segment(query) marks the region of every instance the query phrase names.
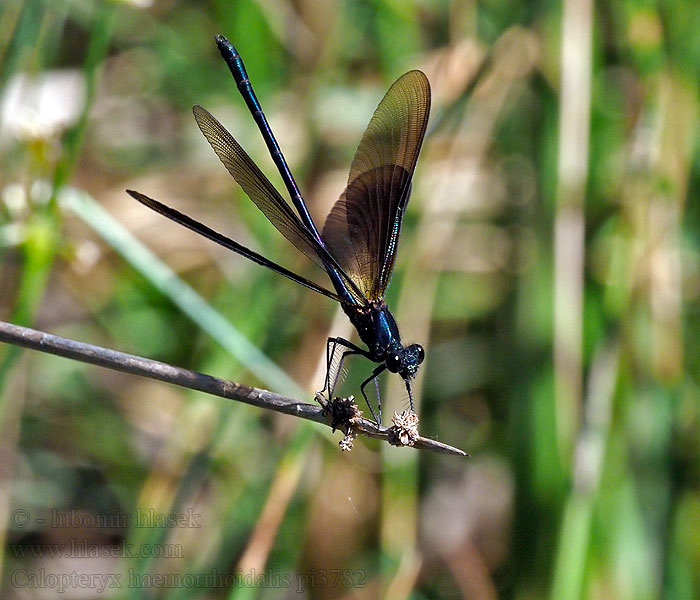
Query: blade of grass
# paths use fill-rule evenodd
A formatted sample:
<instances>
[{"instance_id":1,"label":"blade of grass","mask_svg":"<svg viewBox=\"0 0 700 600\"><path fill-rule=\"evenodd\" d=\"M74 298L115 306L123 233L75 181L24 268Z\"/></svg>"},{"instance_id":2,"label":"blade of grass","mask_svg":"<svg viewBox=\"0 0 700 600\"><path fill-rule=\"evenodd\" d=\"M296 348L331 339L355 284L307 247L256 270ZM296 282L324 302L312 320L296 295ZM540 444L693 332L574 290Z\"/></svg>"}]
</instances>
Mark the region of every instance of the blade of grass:
<instances>
[{"instance_id":1,"label":"blade of grass","mask_svg":"<svg viewBox=\"0 0 700 600\"><path fill-rule=\"evenodd\" d=\"M285 372L170 269L86 193L74 188L65 188L59 199L61 206L69 209L85 222L130 264L244 366L267 386L297 397L304 397L307 393Z\"/></svg>"},{"instance_id":2,"label":"blade of grass","mask_svg":"<svg viewBox=\"0 0 700 600\"><path fill-rule=\"evenodd\" d=\"M25 52L29 49L35 48L45 12L43 0L27 0L22 7L18 17L14 31L0 64L0 89L2 89L9 78L17 69ZM3 11L9 11L5 7Z\"/></svg>"}]
</instances>

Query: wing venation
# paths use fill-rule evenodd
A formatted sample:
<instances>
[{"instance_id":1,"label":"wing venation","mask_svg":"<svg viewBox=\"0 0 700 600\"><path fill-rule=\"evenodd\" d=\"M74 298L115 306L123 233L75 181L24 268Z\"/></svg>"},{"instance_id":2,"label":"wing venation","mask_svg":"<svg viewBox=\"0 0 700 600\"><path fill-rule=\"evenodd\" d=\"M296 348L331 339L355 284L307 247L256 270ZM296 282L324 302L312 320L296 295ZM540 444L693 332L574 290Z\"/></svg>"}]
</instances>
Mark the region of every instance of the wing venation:
<instances>
[{"instance_id":1,"label":"wing venation","mask_svg":"<svg viewBox=\"0 0 700 600\"><path fill-rule=\"evenodd\" d=\"M421 71L410 71L398 79L390 88L376 109L358 147L351 168L346 189L330 211L322 232L323 240L339 264L370 301L377 300L383 296L392 274L403 215L410 195L411 181L426 130L430 107L430 87L426 77Z\"/></svg>"}]
</instances>

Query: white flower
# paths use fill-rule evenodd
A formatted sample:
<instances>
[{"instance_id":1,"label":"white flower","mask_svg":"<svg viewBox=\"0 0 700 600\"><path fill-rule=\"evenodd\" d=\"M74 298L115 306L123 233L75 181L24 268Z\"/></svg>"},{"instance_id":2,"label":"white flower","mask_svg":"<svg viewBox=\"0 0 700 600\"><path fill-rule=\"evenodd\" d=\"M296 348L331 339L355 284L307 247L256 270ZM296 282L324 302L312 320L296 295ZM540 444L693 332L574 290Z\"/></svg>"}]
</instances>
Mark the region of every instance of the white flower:
<instances>
[{"instance_id":1,"label":"white flower","mask_svg":"<svg viewBox=\"0 0 700 600\"><path fill-rule=\"evenodd\" d=\"M39 139L51 137L75 122L78 118L85 102L85 81L82 73L77 70L56 70L43 72L35 76L20 73L13 76L8 83L0 100L0 142L6 142L10 139Z\"/></svg>"}]
</instances>

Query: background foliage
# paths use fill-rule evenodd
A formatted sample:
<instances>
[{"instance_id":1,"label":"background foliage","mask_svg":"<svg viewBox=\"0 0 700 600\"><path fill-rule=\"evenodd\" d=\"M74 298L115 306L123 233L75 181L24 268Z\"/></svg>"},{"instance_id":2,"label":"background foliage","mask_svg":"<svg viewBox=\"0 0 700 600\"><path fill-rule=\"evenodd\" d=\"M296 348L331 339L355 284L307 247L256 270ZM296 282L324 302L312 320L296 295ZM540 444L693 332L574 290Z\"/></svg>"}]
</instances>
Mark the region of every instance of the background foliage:
<instances>
[{"instance_id":1,"label":"background foliage","mask_svg":"<svg viewBox=\"0 0 700 600\"><path fill-rule=\"evenodd\" d=\"M433 85L433 108L389 296L405 340L424 343L428 357L417 386L422 432L470 451L466 461L359 441L348 455L318 426L43 354L0 347L0 498L2 598L51 598L63 574L122 574L121 583L102 594L113 598L283 598L298 591L317 598L697 598L700 594L699 400L700 244L698 108L700 5L672 0L615 2L375 1L3 0L0 14L0 318L310 399L321 382L326 336L351 334L348 323L333 303L216 247L139 206L123 192L131 187L173 205L312 278L318 275L264 219L233 183L196 128L189 108L201 103L221 119L277 185L274 168L212 40L220 32L236 44L312 212L320 222L342 190L354 149L374 108L391 81L408 69L423 68ZM387 415L407 401L397 378L386 378ZM98 597L97 588L75 579L61 598ZM368 366L356 360L344 385L352 394ZM202 516L176 528L152 519L169 514ZM154 517L139 528L137 515Z\"/></svg>"}]
</instances>

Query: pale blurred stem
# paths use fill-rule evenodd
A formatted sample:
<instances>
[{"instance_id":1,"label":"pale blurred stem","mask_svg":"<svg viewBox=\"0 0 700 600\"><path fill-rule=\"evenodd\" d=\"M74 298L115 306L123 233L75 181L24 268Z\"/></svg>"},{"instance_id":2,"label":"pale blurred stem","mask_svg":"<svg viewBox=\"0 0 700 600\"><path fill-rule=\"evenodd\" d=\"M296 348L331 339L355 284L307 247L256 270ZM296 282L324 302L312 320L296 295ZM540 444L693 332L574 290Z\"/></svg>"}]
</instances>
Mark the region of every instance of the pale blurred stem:
<instances>
[{"instance_id":1,"label":"pale blurred stem","mask_svg":"<svg viewBox=\"0 0 700 600\"><path fill-rule=\"evenodd\" d=\"M619 343L615 341L606 345L601 344L594 355L588 379L587 392L583 422L576 444L573 466L573 487L565 505L558 545L551 594L551 600L579 600L582 596L593 512L598 492L600 479L610 432L613 399L619 372Z\"/></svg>"},{"instance_id":2,"label":"pale blurred stem","mask_svg":"<svg viewBox=\"0 0 700 600\"><path fill-rule=\"evenodd\" d=\"M572 449L579 423L582 394L582 337L585 222L584 217L584 202L588 170L590 111L593 0L565 0L562 25L561 83L558 149L558 175L554 229L554 360L556 435L562 464L568 469Z\"/></svg>"},{"instance_id":3,"label":"pale blurred stem","mask_svg":"<svg viewBox=\"0 0 700 600\"><path fill-rule=\"evenodd\" d=\"M299 400L250 386L229 381L148 359L88 344L0 321L0 341L116 370L150 378L289 415L331 426L331 420L319 405L304 403ZM356 426L357 433L384 440L388 440L389 430L365 419L358 419ZM421 436L413 447L417 449L427 449L443 453L467 456L461 450Z\"/></svg>"},{"instance_id":4,"label":"pale blurred stem","mask_svg":"<svg viewBox=\"0 0 700 600\"><path fill-rule=\"evenodd\" d=\"M554 227L554 361L556 436L560 460L567 471L581 417L582 387L582 349L585 236L584 203L588 168L591 89L593 2L589 0L565 0L562 21L561 77L556 204ZM584 487L579 480L579 473L587 464L586 446L587 438L582 435L577 451L582 464L574 464L574 488L565 508L550 598L558 600L575 600L581 597L585 559L587 552L593 504L600 462L594 466L593 482L588 481ZM604 362L591 368L591 396L597 392L592 387L598 371L607 368ZM609 405L612 390L603 389L599 400ZM598 435L604 440L607 432ZM595 398L591 397L588 403L593 404Z\"/></svg>"},{"instance_id":5,"label":"pale blurred stem","mask_svg":"<svg viewBox=\"0 0 700 600\"><path fill-rule=\"evenodd\" d=\"M245 575L263 572L278 532L289 504L298 486L308 454L315 438L309 428L297 428L289 447L280 463L276 474L257 522L246 547L237 565L237 571ZM231 598L247 597L248 589L240 592L232 593Z\"/></svg>"},{"instance_id":6,"label":"pale blurred stem","mask_svg":"<svg viewBox=\"0 0 700 600\"><path fill-rule=\"evenodd\" d=\"M642 168L654 174L655 178L644 196L648 197L644 221L637 226L637 235L645 249L645 259L640 271L646 275L652 330L651 355L653 373L662 380L675 381L682 375L683 367L682 299L681 216L687 191L698 117L697 92L669 69L658 78L658 90L656 124L653 144ZM631 195L627 200L628 211L639 213L639 198Z\"/></svg>"}]
</instances>

